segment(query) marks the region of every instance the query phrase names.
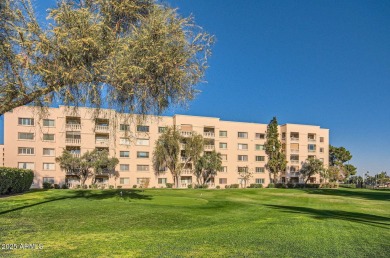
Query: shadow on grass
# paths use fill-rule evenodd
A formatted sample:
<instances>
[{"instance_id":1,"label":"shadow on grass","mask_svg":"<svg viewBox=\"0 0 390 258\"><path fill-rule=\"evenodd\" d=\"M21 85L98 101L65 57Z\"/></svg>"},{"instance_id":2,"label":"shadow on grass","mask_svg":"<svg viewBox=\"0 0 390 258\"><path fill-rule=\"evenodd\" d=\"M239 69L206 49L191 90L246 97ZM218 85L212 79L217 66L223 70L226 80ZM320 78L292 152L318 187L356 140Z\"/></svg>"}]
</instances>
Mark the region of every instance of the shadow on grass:
<instances>
[{"instance_id":1,"label":"shadow on grass","mask_svg":"<svg viewBox=\"0 0 390 258\"><path fill-rule=\"evenodd\" d=\"M132 199L147 200L151 200L152 198L150 195L142 194L143 191L139 190L122 190L107 190L98 192L89 190L79 190L63 192L70 195L65 196L61 197L45 198L41 201L36 203L20 206L15 208L3 211L0 211L0 215L6 214L15 211L21 210L32 207L44 204L58 201L62 200L75 199L98 200L102 200L112 198L116 198L116 200L122 200L131 201ZM38 191L34 191L35 194ZM57 191L62 191L60 190L54 190Z\"/></svg>"},{"instance_id":2,"label":"shadow on grass","mask_svg":"<svg viewBox=\"0 0 390 258\"><path fill-rule=\"evenodd\" d=\"M340 189L298 189L307 193L312 194L319 194L324 195L339 196L357 198L361 198L370 200L389 201L390 201L390 192L384 191L375 190L357 189L342 189L338 188Z\"/></svg>"},{"instance_id":3,"label":"shadow on grass","mask_svg":"<svg viewBox=\"0 0 390 258\"><path fill-rule=\"evenodd\" d=\"M304 207L291 206L273 205L265 205L265 206L285 212L292 213L306 214L311 216L317 219L336 219L354 222L360 223L368 225L381 227L390 229L390 217L386 217L368 214L362 213L344 211L336 210L322 210Z\"/></svg>"}]
</instances>

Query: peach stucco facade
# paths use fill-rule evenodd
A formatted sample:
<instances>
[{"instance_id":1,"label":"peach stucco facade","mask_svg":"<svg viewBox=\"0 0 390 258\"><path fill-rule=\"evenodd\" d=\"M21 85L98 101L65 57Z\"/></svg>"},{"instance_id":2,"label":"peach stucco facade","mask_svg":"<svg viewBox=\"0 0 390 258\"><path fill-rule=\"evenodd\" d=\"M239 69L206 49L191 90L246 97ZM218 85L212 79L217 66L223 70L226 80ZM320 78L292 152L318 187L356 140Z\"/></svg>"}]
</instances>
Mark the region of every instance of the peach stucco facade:
<instances>
[{"instance_id":1,"label":"peach stucco facade","mask_svg":"<svg viewBox=\"0 0 390 258\"><path fill-rule=\"evenodd\" d=\"M141 119L137 116L122 115L112 110L103 109L97 116L94 109L80 108L76 111L61 106L57 108L49 108L47 114L43 116L32 107L19 107L4 115L4 145L0 145L0 164L9 167L30 168L35 171L34 187L41 187L44 181L60 184L67 183L70 187L78 185L77 177L66 175L55 161L55 157L61 155L63 149L67 149L75 155L82 155L85 151L97 148L109 150L110 155L120 159L116 170L120 173L118 178L102 175L96 178L96 183L107 186L111 185L129 188L135 185L139 186L146 178L149 182L149 187L165 187L165 183L174 183L169 171L164 174L156 175L153 170L152 159L154 144L165 127L175 125L180 129L183 136L189 136L193 131L203 135L206 140L205 151L215 150L222 154L224 169L209 183L212 188L218 186L224 189L225 185L238 184L244 184L238 172L246 169L251 172L252 176L246 184L261 183L266 186L270 183L270 175L265 167L267 156L263 148L267 124L223 121L218 118L181 115L176 115L172 117L160 116L148 116ZM286 171L280 175L280 182L302 182L298 172L305 160L310 156L323 160L325 166L328 165L329 130L310 125L285 124L279 127L282 144L288 163ZM196 179L189 168L182 171L179 187L186 188L191 184L196 184ZM310 181L319 183L320 178L316 176ZM87 180L87 184L92 184L91 180Z\"/></svg>"}]
</instances>

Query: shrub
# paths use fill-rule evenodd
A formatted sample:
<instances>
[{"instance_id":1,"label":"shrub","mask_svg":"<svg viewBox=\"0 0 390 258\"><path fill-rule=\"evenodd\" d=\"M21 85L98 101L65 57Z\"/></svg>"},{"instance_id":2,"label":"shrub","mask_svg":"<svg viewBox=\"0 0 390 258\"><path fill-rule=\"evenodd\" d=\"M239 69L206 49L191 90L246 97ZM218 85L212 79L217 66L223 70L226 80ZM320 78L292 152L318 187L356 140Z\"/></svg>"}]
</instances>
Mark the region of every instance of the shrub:
<instances>
[{"instance_id":1,"label":"shrub","mask_svg":"<svg viewBox=\"0 0 390 258\"><path fill-rule=\"evenodd\" d=\"M320 188L338 188L338 184L335 182L328 182L330 183L325 183L320 185Z\"/></svg>"},{"instance_id":2,"label":"shrub","mask_svg":"<svg viewBox=\"0 0 390 258\"><path fill-rule=\"evenodd\" d=\"M114 186L113 185L109 185L109 189L114 189Z\"/></svg>"},{"instance_id":3,"label":"shrub","mask_svg":"<svg viewBox=\"0 0 390 258\"><path fill-rule=\"evenodd\" d=\"M225 189L229 189L230 187L230 185L225 185Z\"/></svg>"},{"instance_id":4,"label":"shrub","mask_svg":"<svg viewBox=\"0 0 390 258\"><path fill-rule=\"evenodd\" d=\"M192 184L189 184L187 187L188 189L192 189L193 188Z\"/></svg>"},{"instance_id":5,"label":"shrub","mask_svg":"<svg viewBox=\"0 0 390 258\"><path fill-rule=\"evenodd\" d=\"M76 188L76 189L80 189L81 187L81 185L77 185Z\"/></svg>"},{"instance_id":6,"label":"shrub","mask_svg":"<svg viewBox=\"0 0 390 258\"><path fill-rule=\"evenodd\" d=\"M137 185L133 185L132 189L133 188L137 188Z\"/></svg>"},{"instance_id":7,"label":"shrub","mask_svg":"<svg viewBox=\"0 0 390 258\"><path fill-rule=\"evenodd\" d=\"M209 186L206 184L197 184L193 187L196 189L207 189Z\"/></svg>"},{"instance_id":8,"label":"shrub","mask_svg":"<svg viewBox=\"0 0 390 258\"><path fill-rule=\"evenodd\" d=\"M268 188L275 188L275 184L273 183L269 183Z\"/></svg>"},{"instance_id":9,"label":"shrub","mask_svg":"<svg viewBox=\"0 0 390 258\"><path fill-rule=\"evenodd\" d=\"M4 194L8 194L19 193L27 191L31 186L33 179L34 175L32 170L12 168L2 167L0 169L0 195Z\"/></svg>"},{"instance_id":10,"label":"shrub","mask_svg":"<svg viewBox=\"0 0 390 258\"><path fill-rule=\"evenodd\" d=\"M89 185L84 185L83 184L82 189L88 189L88 186ZM90 189L92 187L90 186L89 186Z\"/></svg>"},{"instance_id":11,"label":"shrub","mask_svg":"<svg viewBox=\"0 0 390 258\"><path fill-rule=\"evenodd\" d=\"M273 185L275 186L273 187L278 188L286 188L285 184L281 183L277 183Z\"/></svg>"},{"instance_id":12,"label":"shrub","mask_svg":"<svg viewBox=\"0 0 390 258\"><path fill-rule=\"evenodd\" d=\"M216 189L220 189L220 188L219 184L217 187L216 185Z\"/></svg>"},{"instance_id":13,"label":"shrub","mask_svg":"<svg viewBox=\"0 0 390 258\"><path fill-rule=\"evenodd\" d=\"M230 188L239 188L239 184L232 184L231 183Z\"/></svg>"},{"instance_id":14,"label":"shrub","mask_svg":"<svg viewBox=\"0 0 390 258\"><path fill-rule=\"evenodd\" d=\"M122 186L117 186L117 189L122 189Z\"/></svg>"},{"instance_id":15,"label":"shrub","mask_svg":"<svg viewBox=\"0 0 390 258\"><path fill-rule=\"evenodd\" d=\"M62 184L61 189L69 189L68 185L66 184Z\"/></svg>"},{"instance_id":16,"label":"shrub","mask_svg":"<svg viewBox=\"0 0 390 258\"><path fill-rule=\"evenodd\" d=\"M339 187L346 188L356 188L356 184L340 184Z\"/></svg>"},{"instance_id":17,"label":"shrub","mask_svg":"<svg viewBox=\"0 0 390 258\"><path fill-rule=\"evenodd\" d=\"M261 184L250 184L249 188L263 188L263 185Z\"/></svg>"},{"instance_id":18,"label":"shrub","mask_svg":"<svg viewBox=\"0 0 390 258\"><path fill-rule=\"evenodd\" d=\"M168 188L172 188L173 186L173 184L171 183L166 183L166 187Z\"/></svg>"},{"instance_id":19,"label":"shrub","mask_svg":"<svg viewBox=\"0 0 390 258\"><path fill-rule=\"evenodd\" d=\"M51 189L52 188L52 184L48 182L43 182L43 189Z\"/></svg>"},{"instance_id":20,"label":"shrub","mask_svg":"<svg viewBox=\"0 0 390 258\"><path fill-rule=\"evenodd\" d=\"M55 189L60 189L61 188L59 184L54 184L53 187Z\"/></svg>"}]
</instances>

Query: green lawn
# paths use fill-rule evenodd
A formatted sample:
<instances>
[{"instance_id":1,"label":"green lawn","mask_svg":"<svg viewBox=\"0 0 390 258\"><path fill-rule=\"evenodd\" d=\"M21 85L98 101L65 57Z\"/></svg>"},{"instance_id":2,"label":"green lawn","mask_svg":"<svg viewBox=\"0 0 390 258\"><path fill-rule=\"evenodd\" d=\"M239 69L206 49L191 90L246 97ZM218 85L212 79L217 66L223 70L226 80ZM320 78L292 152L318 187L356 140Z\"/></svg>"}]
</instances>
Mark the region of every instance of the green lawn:
<instances>
[{"instance_id":1,"label":"green lawn","mask_svg":"<svg viewBox=\"0 0 390 258\"><path fill-rule=\"evenodd\" d=\"M43 249L25 250L0 250L0 257L6 256L75 257L390 257L390 191L382 191L346 189L312 190L278 189L181 190L163 189L149 189L144 192L135 190L123 190L123 198L119 194L120 190L93 191L73 190L63 190L33 191L23 195L0 198L0 243L10 244L31 243L43 244Z\"/></svg>"}]
</instances>

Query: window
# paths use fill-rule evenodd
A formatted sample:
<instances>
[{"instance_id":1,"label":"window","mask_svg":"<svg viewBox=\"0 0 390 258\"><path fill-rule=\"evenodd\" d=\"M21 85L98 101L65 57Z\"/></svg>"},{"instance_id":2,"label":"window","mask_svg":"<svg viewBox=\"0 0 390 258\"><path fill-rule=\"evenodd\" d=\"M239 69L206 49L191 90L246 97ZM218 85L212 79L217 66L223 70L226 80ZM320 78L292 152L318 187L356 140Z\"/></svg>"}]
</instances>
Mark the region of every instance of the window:
<instances>
[{"instance_id":1,"label":"window","mask_svg":"<svg viewBox=\"0 0 390 258\"><path fill-rule=\"evenodd\" d=\"M34 125L34 119L32 118L18 118L18 123L19 125L32 126Z\"/></svg>"},{"instance_id":2,"label":"window","mask_svg":"<svg viewBox=\"0 0 390 258\"><path fill-rule=\"evenodd\" d=\"M158 133L164 133L166 131L167 127L158 127Z\"/></svg>"},{"instance_id":3,"label":"window","mask_svg":"<svg viewBox=\"0 0 390 258\"><path fill-rule=\"evenodd\" d=\"M43 141L54 141L54 134L43 134Z\"/></svg>"},{"instance_id":4,"label":"window","mask_svg":"<svg viewBox=\"0 0 390 258\"><path fill-rule=\"evenodd\" d=\"M43 126L46 127L55 127L55 120L51 119L43 119Z\"/></svg>"},{"instance_id":5,"label":"window","mask_svg":"<svg viewBox=\"0 0 390 258\"><path fill-rule=\"evenodd\" d=\"M137 158L149 158L149 152L142 152L138 151L137 154Z\"/></svg>"},{"instance_id":6,"label":"window","mask_svg":"<svg viewBox=\"0 0 390 258\"><path fill-rule=\"evenodd\" d=\"M320 142L323 143L324 141L324 137L320 137Z\"/></svg>"},{"instance_id":7,"label":"window","mask_svg":"<svg viewBox=\"0 0 390 258\"><path fill-rule=\"evenodd\" d=\"M141 146L149 146L149 139L137 139L136 141L136 145Z\"/></svg>"},{"instance_id":8,"label":"window","mask_svg":"<svg viewBox=\"0 0 390 258\"><path fill-rule=\"evenodd\" d=\"M18 168L23 169L33 169L31 170L35 169L35 164L31 162L19 162L18 164Z\"/></svg>"},{"instance_id":9,"label":"window","mask_svg":"<svg viewBox=\"0 0 390 258\"><path fill-rule=\"evenodd\" d=\"M54 177L43 177L43 183L47 183L54 184Z\"/></svg>"},{"instance_id":10,"label":"window","mask_svg":"<svg viewBox=\"0 0 390 258\"><path fill-rule=\"evenodd\" d=\"M129 164L120 164L120 171L129 171Z\"/></svg>"},{"instance_id":11,"label":"window","mask_svg":"<svg viewBox=\"0 0 390 258\"><path fill-rule=\"evenodd\" d=\"M265 134L261 133L255 133L255 139L265 139Z\"/></svg>"},{"instance_id":12,"label":"window","mask_svg":"<svg viewBox=\"0 0 390 258\"><path fill-rule=\"evenodd\" d=\"M118 142L122 145L130 145L130 139L126 138L120 138L120 142Z\"/></svg>"},{"instance_id":13,"label":"window","mask_svg":"<svg viewBox=\"0 0 390 258\"><path fill-rule=\"evenodd\" d=\"M129 151L120 151L120 157L125 158L129 158Z\"/></svg>"},{"instance_id":14,"label":"window","mask_svg":"<svg viewBox=\"0 0 390 258\"><path fill-rule=\"evenodd\" d=\"M130 178L128 177L121 177L120 180L120 184L125 185L129 185L130 183Z\"/></svg>"},{"instance_id":15,"label":"window","mask_svg":"<svg viewBox=\"0 0 390 258\"><path fill-rule=\"evenodd\" d=\"M219 136L222 137L227 137L227 131L219 131Z\"/></svg>"},{"instance_id":16,"label":"window","mask_svg":"<svg viewBox=\"0 0 390 258\"><path fill-rule=\"evenodd\" d=\"M240 143L238 145L238 149L241 150L248 150L248 144L244 144Z\"/></svg>"},{"instance_id":17,"label":"window","mask_svg":"<svg viewBox=\"0 0 390 258\"><path fill-rule=\"evenodd\" d=\"M143 172L144 171L149 171L149 165L137 165L137 171Z\"/></svg>"},{"instance_id":18,"label":"window","mask_svg":"<svg viewBox=\"0 0 390 258\"><path fill-rule=\"evenodd\" d=\"M137 132L149 132L149 126L139 125L137 127Z\"/></svg>"},{"instance_id":19,"label":"window","mask_svg":"<svg viewBox=\"0 0 390 258\"><path fill-rule=\"evenodd\" d=\"M150 180L150 178L137 178L137 184L144 184L145 182Z\"/></svg>"},{"instance_id":20,"label":"window","mask_svg":"<svg viewBox=\"0 0 390 258\"><path fill-rule=\"evenodd\" d=\"M55 156L55 149L53 148L43 148L43 156Z\"/></svg>"},{"instance_id":21,"label":"window","mask_svg":"<svg viewBox=\"0 0 390 258\"><path fill-rule=\"evenodd\" d=\"M222 154L221 157L222 161L227 161L227 154Z\"/></svg>"},{"instance_id":22,"label":"window","mask_svg":"<svg viewBox=\"0 0 390 258\"><path fill-rule=\"evenodd\" d=\"M238 155L238 161L248 161L248 155Z\"/></svg>"},{"instance_id":23,"label":"window","mask_svg":"<svg viewBox=\"0 0 390 258\"><path fill-rule=\"evenodd\" d=\"M311 152L315 152L316 150L316 145L314 144L308 144L308 151Z\"/></svg>"},{"instance_id":24,"label":"window","mask_svg":"<svg viewBox=\"0 0 390 258\"><path fill-rule=\"evenodd\" d=\"M227 173L227 166L222 166L221 172L220 170L219 172Z\"/></svg>"},{"instance_id":25,"label":"window","mask_svg":"<svg viewBox=\"0 0 390 258\"><path fill-rule=\"evenodd\" d=\"M127 124L120 124L120 131L129 131L130 130L130 126Z\"/></svg>"},{"instance_id":26,"label":"window","mask_svg":"<svg viewBox=\"0 0 390 258\"><path fill-rule=\"evenodd\" d=\"M246 132L238 132L238 138L248 138L248 133Z\"/></svg>"},{"instance_id":27,"label":"window","mask_svg":"<svg viewBox=\"0 0 390 258\"><path fill-rule=\"evenodd\" d=\"M219 148L222 149L227 149L227 143L219 143Z\"/></svg>"},{"instance_id":28,"label":"window","mask_svg":"<svg viewBox=\"0 0 390 258\"><path fill-rule=\"evenodd\" d=\"M320 149L320 153L323 153L324 152L324 148L321 147Z\"/></svg>"},{"instance_id":29,"label":"window","mask_svg":"<svg viewBox=\"0 0 390 258\"><path fill-rule=\"evenodd\" d=\"M43 163L43 170L55 170L55 163Z\"/></svg>"},{"instance_id":30,"label":"window","mask_svg":"<svg viewBox=\"0 0 390 258\"><path fill-rule=\"evenodd\" d=\"M219 178L219 184L227 184L227 178Z\"/></svg>"},{"instance_id":31,"label":"window","mask_svg":"<svg viewBox=\"0 0 390 258\"><path fill-rule=\"evenodd\" d=\"M262 178L256 178L255 181L256 184L264 184L264 179Z\"/></svg>"},{"instance_id":32,"label":"window","mask_svg":"<svg viewBox=\"0 0 390 258\"><path fill-rule=\"evenodd\" d=\"M238 170L237 170L239 173L248 172L248 167L238 167Z\"/></svg>"},{"instance_id":33,"label":"window","mask_svg":"<svg viewBox=\"0 0 390 258\"><path fill-rule=\"evenodd\" d=\"M255 170L256 173L264 173L265 171L264 167L256 167Z\"/></svg>"},{"instance_id":34,"label":"window","mask_svg":"<svg viewBox=\"0 0 390 258\"><path fill-rule=\"evenodd\" d=\"M258 144L255 145L255 150L265 150L264 145Z\"/></svg>"},{"instance_id":35,"label":"window","mask_svg":"<svg viewBox=\"0 0 390 258\"><path fill-rule=\"evenodd\" d=\"M316 139L316 135L311 133L309 133L308 136L308 141L315 141Z\"/></svg>"},{"instance_id":36,"label":"window","mask_svg":"<svg viewBox=\"0 0 390 258\"><path fill-rule=\"evenodd\" d=\"M256 156L255 159L255 161L265 161L265 156Z\"/></svg>"},{"instance_id":37,"label":"window","mask_svg":"<svg viewBox=\"0 0 390 258\"><path fill-rule=\"evenodd\" d=\"M163 184L164 186L167 182L167 178L158 178L158 184Z\"/></svg>"},{"instance_id":38,"label":"window","mask_svg":"<svg viewBox=\"0 0 390 258\"><path fill-rule=\"evenodd\" d=\"M19 132L18 135L18 139L21 140L34 140L34 133L27 133Z\"/></svg>"},{"instance_id":39,"label":"window","mask_svg":"<svg viewBox=\"0 0 390 258\"><path fill-rule=\"evenodd\" d=\"M299 161L299 156L297 155L290 155L290 160L293 161Z\"/></svg>"},{"instance_id":40,"label":"window","mask_svg":"<svg viewBox=\"0 0 390 258\"><path fill-rule=\"evenodd\" d=\"M34 149L34 148L23 147L19 147L18 150L18 154L21 155L33 155L35 154Z\"/></svg>"}]
</instances>

